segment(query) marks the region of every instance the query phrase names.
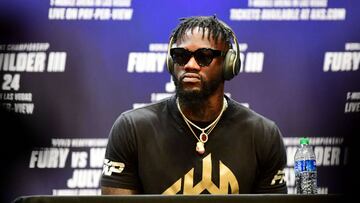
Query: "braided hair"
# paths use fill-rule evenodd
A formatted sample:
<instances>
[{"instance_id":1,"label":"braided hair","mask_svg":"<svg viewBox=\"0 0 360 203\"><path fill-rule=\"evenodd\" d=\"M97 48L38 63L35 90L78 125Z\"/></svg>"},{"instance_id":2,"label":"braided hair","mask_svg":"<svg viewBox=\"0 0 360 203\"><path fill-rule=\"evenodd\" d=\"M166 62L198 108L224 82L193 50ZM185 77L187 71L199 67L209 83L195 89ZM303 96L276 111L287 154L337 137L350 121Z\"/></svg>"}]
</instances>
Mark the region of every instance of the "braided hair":
<instances>
[{"instance_id":1,"label":"braided hair","mask_svg":"<svg viewBox=\"0 0 360 203\"><path fill-rule=\"evenodd\" d=\"M211 36L217 45L218 41L218 39L219 39L227 44L231 47L231 44L230 39L232 35L231 33L233 32L230 27L228 27L225 23L220 20L214 15L215 16L195 16L183 18L180 18L180 22L178 25L172 32L170 39L172 38L173 42L176 42L183 37L184 37L185 33L190 30L192 33L195 28L198 28L200 32L201 31L202 31L203 39L205 36L205 32L208 31L207 36L206 36L209 41Z\"/></svg>"}]
</instances>

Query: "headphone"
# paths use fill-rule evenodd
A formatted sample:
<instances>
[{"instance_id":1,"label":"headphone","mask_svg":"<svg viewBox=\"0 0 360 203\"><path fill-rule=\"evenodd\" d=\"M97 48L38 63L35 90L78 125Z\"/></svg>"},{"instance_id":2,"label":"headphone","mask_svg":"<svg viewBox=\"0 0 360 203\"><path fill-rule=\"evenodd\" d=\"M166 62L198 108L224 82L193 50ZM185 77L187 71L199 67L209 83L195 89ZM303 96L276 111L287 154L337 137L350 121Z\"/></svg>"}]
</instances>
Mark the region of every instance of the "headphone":
<instances>
[{"instance_id":1,"label":"headphone","mask_svg":"<svg viewBox=\"0 0 360 203\"><path fill-rule=\"evenodd\" d=\"M226 80L230 80L239 73L240 69L240 53L238 41L235 35L235 34L230 27L223 22L219 20L219 21L230 33L233 41L234 41L236 49L233 49L231 42L229 46L229 49L225 56L223 64L223 78ZM167 53L167 58L166 62L168 71L173 75L174 67L174 63L171 56L170 55L170 50L173 45L174 41L174 36L172 36L169 43Z\"/></svg>"}]
</instances>

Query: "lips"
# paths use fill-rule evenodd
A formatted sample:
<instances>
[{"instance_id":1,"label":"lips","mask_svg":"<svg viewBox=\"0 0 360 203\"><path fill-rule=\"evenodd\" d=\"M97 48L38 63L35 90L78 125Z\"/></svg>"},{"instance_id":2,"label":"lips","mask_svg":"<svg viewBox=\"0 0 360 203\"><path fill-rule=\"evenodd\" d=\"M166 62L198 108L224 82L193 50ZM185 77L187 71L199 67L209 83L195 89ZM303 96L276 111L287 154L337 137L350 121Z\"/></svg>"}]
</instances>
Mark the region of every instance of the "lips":
<instances>
[{"instance_id":1,"label":"lips","mask_svg":"<svg viewBox=\"0 0 360 203\"><path fill-rule=\"evenodd\" d=\"M188 82L193 83L202 81L201 80L201 78L199 74L193 73L186 73L182 75L181 80L184 82Z\"/></svg>"}]
</instances>

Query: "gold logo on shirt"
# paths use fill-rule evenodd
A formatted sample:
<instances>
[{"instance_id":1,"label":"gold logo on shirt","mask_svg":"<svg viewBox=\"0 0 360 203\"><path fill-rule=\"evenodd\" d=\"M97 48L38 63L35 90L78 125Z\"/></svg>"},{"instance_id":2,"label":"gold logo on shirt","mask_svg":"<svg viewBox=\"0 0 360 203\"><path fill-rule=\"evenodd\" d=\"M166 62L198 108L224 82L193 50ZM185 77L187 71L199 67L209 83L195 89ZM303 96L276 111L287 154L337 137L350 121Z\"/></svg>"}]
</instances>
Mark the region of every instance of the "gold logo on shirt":
<instances>
[{"instance_id":1,"label":"gold logo on shirt","mask_svg":"<svg viewBox=\"0 0 360 203\"><path fill-rule=\"evenodd\" d=\"M275 185L276 183L279 184L284 183L285 172L282 170L278 170L277 174L275 174L272 180L270 185Z\"/></svg>"},{"instance_id":2,"label":"gold logo on shirt","mask_svg":"<svg viewBox=\"0 0 360 203\"><path fill-rule=\"evenodd\" d=\"M231 191L231 194L239 194L239 186L237 180L235 176L229 168L220 161L219 162L219 188L212 182L212 168L211 153L203 159L202 178L200 182L194 185L194 167L186 173L184 177L184 185L182 186L182 177L162 193L168 195L172 194L176 194L181 191L181 186L183 189L183 194L192 195L202 194L201 193L206 190L211 194L228 194L228 191Z\"/></svg>"},{"instance_id":3,"label":"gold logo on shirt","mask_svg":"<svg viewBox=\"0 0 360 203\"><path fill-rule=\"evenodd\" d=\"M124 169L125 168L125 164L124 163L111 161L108 159L104 159L104 163L102 173L103 174L107 176L111 176L113 174L111 173L116 173L120 174Z\"/></svg>"}]
</instances>

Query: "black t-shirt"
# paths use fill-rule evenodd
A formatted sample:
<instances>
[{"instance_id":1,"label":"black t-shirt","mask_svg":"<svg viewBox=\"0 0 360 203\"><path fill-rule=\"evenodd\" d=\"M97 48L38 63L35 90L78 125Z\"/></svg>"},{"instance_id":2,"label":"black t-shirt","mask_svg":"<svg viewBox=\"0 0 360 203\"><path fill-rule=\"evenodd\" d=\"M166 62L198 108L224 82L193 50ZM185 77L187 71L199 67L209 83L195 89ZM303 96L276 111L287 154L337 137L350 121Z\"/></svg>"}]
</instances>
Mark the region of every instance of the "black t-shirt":
<instances>
[{"instance_id":1,"label":"black t-shirt","mask_svg":"<svg viewBox=\"0 0 360 203\"><path fill-rule=\"evenodd\" d=\"M228 106L217 125L210 134L205 146L206 152L202 155L198 154L195 149L197 141L177 109L175 96L154 104L122 113L115 122L111 130L105 156L104 167L101 182L103 186L137 190L141 193L148 194L220 194L253 193L287 193L283 169L286 164L286 153L281 134L277 126L269 120L227 97Z\"/></svg>"}]
</instances>

